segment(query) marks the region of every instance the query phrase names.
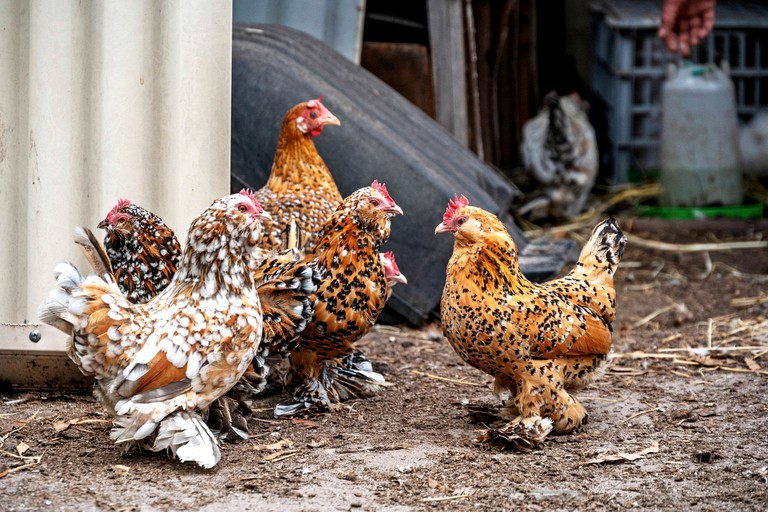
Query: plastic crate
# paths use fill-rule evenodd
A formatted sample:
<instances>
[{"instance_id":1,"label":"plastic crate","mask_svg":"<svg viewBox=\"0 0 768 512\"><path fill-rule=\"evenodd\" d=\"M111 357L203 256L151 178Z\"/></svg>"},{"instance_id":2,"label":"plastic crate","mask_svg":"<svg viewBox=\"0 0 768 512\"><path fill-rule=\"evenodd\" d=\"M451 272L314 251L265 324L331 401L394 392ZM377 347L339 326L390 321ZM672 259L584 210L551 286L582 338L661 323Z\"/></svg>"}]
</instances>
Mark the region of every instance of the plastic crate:
<instances>
[{"instance_id":1,"label":"plastic crate","mask_svg":"<svg viewBox=\"0 0 768 512\"><path fill-rule=\"evenodd\" d=\"M601 154L601 163L612 184L625 184L636 171L641 179L659 168L659 137L661 122L661 89L669 63L684 64L679 55L668 52L657 34L659 24L661 0L611 0L592 3L593 35L592 88L607 104L609 148ZM702 43L693 49L690 61L702 64L728 62L736 93L737 111L740 122L747 122L758 110L768 108L768 3L761 0L717 0L715 29Z\"/></svg>"}]
</instances>

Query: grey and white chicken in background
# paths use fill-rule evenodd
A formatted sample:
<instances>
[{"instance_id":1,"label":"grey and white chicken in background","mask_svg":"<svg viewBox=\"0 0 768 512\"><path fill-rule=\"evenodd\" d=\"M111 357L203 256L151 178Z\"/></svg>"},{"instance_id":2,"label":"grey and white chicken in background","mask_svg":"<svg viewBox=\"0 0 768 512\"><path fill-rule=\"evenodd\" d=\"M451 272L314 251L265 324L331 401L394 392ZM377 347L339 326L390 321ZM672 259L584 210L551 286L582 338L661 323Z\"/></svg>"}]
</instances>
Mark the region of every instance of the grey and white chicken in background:
<instances>
[{"instance_id":1,"label":"grey and white chicken in background","mask_svg":"<svg viewBox=\"0 0 768 512\"><path fill-rule=\"evenodd\" d=\"M550 218L554 220L567 220L573 218L583 211L598 172L599 158L595 132L587 117L587 105L576 93L560 97L554 90L544 97L544 106L537 115L524 123L521 147L522 161L525 170L538 187L526 196L521 207L517 209L517 215L531 219Z\"/></svg>"},{"instance_id":2,"label":"grey and white chicken in background","mask_svg":"<svg viewBox=\"0 0 768 512\"><path fill-rule=\"evenodd\" d=\"M739 133L739 138L742 166L742 170L745 175L760 177L768 177L768 111L764 111L756 114L749 123L741 127Z\"/></svg>"}]
</instances>

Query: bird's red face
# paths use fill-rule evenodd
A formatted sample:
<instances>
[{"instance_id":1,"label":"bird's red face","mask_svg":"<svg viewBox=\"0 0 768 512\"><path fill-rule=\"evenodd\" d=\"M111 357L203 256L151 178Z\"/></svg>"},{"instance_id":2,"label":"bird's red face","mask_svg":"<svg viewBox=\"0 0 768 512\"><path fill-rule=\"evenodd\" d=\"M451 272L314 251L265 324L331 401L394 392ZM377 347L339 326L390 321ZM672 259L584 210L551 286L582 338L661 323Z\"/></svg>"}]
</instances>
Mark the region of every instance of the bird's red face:
<instances>
[{"instance_id":1,"label":"bird's red face","mask_svg":"<svg viewBox=\"0 0 768 512\"><path fill-rule=\"evenodd\" d=\"M389 194L384 183L380 183L376 180L371 184L372 192L367 199L369 203L376 208L386 213L394 215L395 214L403 215L403 210L396 204Z\"/></svg>"},{"instance_id":2,"label":"bird's red face","mask_svg":"<svg viewBox=\"0 0 768 512\"><path fill-rule=\"evenodd\" d=\"M237 210L253 219L267 220L271 220L271 216L263 208L250 190L246 189L242 189L239 193L241 197L239 197L235 205Z\"/></svg>"},{"instance_id":3,"label":"bird's red face","mask_svg":"<svg viewBox=\"0 0 768 512\"><path fill-rule=\"evenodd\" d=\"M461 226L468 218L468 214L462 210L468 206L468 200L464 195L459 196L455 195L453 200L449 200L449 205L443 216L443 222L438 225L435 230L435 234L447 232L456 233Z\"/></svg>"},{"instance_id":4,"label":"bird's red face","mask_svg":"<svg viewBox=\"0 0 768 512\"><path fill-rule=\"evenodd\" d=\"M298 117L296 122L299 130L303 133L310 133L311 136L316 137L321 133L325 125L340 125L340 121L320 102L321 98L310 100L306 103L306 107Z\"/></svg>"},{"instance_id":5,"label":"bird's red face","mask_svg":"<svg viewBox=\"0 0 768 512\"><path fill-rule=\"evenodd\" d=\"M112 229L121 229L131 219L131 215L124 210L132 204L130 200L121 198L115 206L108 213L105 219L98 224L98 228L111 230Z\"/></svg>"},{"instance_id":6,"label":"bird's red face","mask_svg":"<svg viewBox=\"0 0 768 512\"><path fill-rule=\"evenodd\" d=\"M387 280L391 285L398 283L407 284L407 279L400 271L395 259L394 253L390 251L380 254L381 260L384 267Z\"/></svg>"}]
</instances>

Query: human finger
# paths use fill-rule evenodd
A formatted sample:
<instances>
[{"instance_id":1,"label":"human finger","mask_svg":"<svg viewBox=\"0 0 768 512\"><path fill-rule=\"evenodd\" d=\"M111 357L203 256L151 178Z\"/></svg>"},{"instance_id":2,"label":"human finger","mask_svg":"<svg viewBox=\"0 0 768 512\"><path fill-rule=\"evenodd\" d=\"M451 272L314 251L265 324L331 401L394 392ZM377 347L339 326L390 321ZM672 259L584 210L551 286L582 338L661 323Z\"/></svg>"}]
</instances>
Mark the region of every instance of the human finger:
<instances>
[{"instance_id":1,"label":"human finger","mask_svg":"<svg viewBox=\"0 0 768 512\"><path fill-rule=\"evenodd\" d=\"M662 6L661 19L660 23L659 36L664 37L668 34L674 32L675 25L684 0L665 0Z\"/></svg>"},{"instance_id":2,"label":"human finger","mask_svg":"<svg viewBox=\"0 0 768 512\"><path fill-rule=\"evenodd\" d=\"M690 44L694 46L698 45L702 37L701 35L702 19L698 16L694 16L690 18L690 28L689 32Z\"/></svg>"},{"instance_id":3,"label":"human finger","mask_svg":"<svg viewBox=\"0 0 768 512\"><path fill-rule=\"evenodd\" d=\"M679 39L678 44L679 50L683 57L688 57L690 54L690 45L691 41L690 34L690 25L689 20L687 18L679 20Z\"/></svg>"},{"instance_id":4,"label":"human finger","mask_svg":"<svg viewBox=\"0 0 768 512\"><path fill-rule=\"evenodd\" d=\"M673 53L677 51L679 43L678 36L674 33L670 32L661 40L663 40L668 50Z\"/></svg>"},{"instance_id":5,"label":"human finger","mask_svg":"<svg viewBox=\"0 0 768 512\"><path fill-rule=\"evenodd\" d=\"M713 28L714 24L715 15L714 6L710 9L708 9L701 13L701 17L702 21L700 29L699 37L703 39L705 37L710 33Z\"/></svg>"}]
</instances>

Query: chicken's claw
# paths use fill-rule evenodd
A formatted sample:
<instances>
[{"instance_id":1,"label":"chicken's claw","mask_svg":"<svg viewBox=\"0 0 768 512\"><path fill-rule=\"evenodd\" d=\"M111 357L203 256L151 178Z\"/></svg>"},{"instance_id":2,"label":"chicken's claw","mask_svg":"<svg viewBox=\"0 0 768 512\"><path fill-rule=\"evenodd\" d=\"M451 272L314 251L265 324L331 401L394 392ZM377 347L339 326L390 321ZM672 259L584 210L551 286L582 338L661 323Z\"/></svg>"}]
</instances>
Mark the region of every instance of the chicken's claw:
<instances>
[{"instance_id":1,"label":"chicken's claw","mask_svg":"<svg viewBox=\"0 0 768 512\"><path fill-rule=\"evenodd\" d=\"M314 414L328 411L331 405L325 388L318 379L311 379L298 387L290 401L280 403L277 405L273 414L275 418L284 418L294 416L303 413Z\"/></svg>"},{"instance_id":2,"label":"chicken's claw","mask_svg":"<svg viewBox=\"0 0 768 512\"><path fill-rule=\"evenodd\" d=\"M506 448L524 452L528 452L540 445L553 428L553 424L551 419L538 416L524 418L519 416L499 429L493 428L487 430L478 437L478 441L500 444Z\"/></svg>"}]
</instances>

